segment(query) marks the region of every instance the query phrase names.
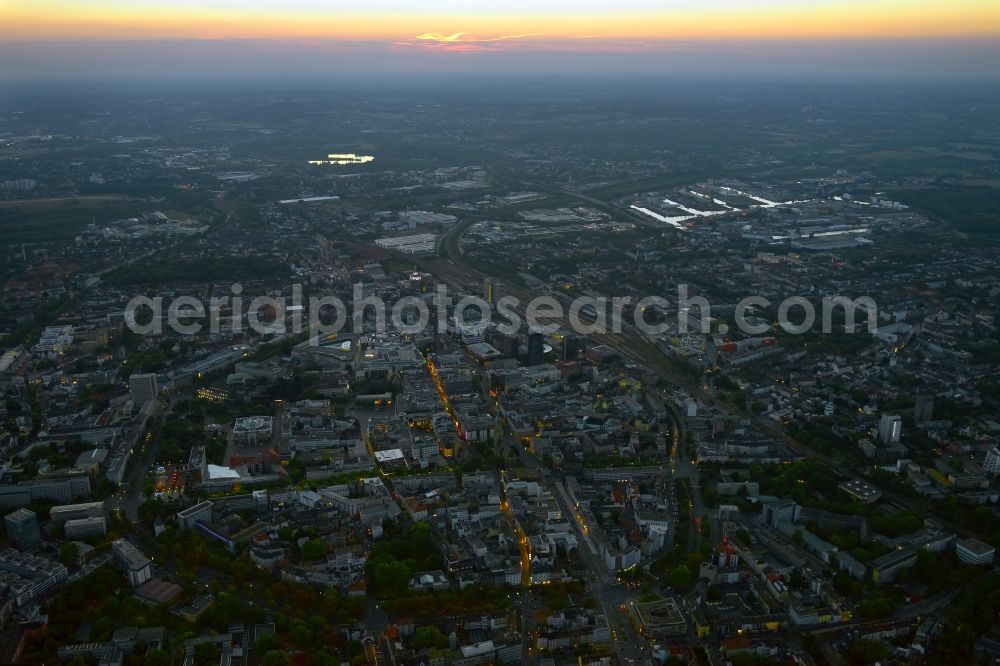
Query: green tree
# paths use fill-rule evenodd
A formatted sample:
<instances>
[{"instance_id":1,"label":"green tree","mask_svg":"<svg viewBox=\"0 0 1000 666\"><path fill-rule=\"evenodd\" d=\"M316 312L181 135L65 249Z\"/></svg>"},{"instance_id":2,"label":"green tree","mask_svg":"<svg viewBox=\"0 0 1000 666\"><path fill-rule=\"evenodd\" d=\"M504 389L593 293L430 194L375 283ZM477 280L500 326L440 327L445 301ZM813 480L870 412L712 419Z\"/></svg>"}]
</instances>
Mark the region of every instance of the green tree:
<instances>
[{"instance_id":1,"label":"green tree","mask_svg":"<svg viewBox=\"0 0 1000 666\"><path fill-rule=\"evenodd\" d=\"M59 562L68 567L76 562L77 554L78 556L76 543L68 542L60 546L59 553Z\"/></svg>"},{"instance_id":2,"label":"green tree","mask_svg":"<svg viewBox=\"0 0 1000 666\"><path fill-rule=\"evenodd\" d=\"M683 590L689 589L694 584L694 576L688 566L682 564L672 569L669 575L669 582L671 586Z\"/></svg>"},{"instance_id":3,"label":"green tree","mask_svg":"<svg viewBox=\"0 0 1000 666\"><path fill-rule=\"evenodd\" d=\"M290 662L288 654L282 650L270 650L264 654L260 664L263 666L288 666Z\"/></svg>"},{"instance_id":4,"label":"green tree","mask_svg":"<svg viewBox=\"0 0 1000 666\"><path fill-rule=\"evenodd\" d=\"M170 655L166 652L162 650L152 650L146 654L143 662L143 666L170 666L172 662Z\"/></svg>"},{"instance_id":5,"label":"green tree","mask_svg":"<svg viewBox=\"0 0 1000 666\"><path fill-rule=\"evenodd\" d=\"M893 605L887 598L880 594L877 594L867 601L859 605L857 609L857 613L860 618L867 620L874 620L887 617L893 613Z\"/></svg>"},{"instance_id":6,"label":"green tree","mask_svg":"<svg viewBox=\"0 0 1000 666\"><path fill-rule=\"evenodd\" d=\"M275 635L271 634L263 634L254 642L254 650L259 653L263 654L269 651L277 649L279 647L280 643Z\"/></svg>"},{"instance_id":7,"label":"green tree","mask_svg":"<svg viewBox=\"0 0 1000 666\"><path fill-rule=\"evenodd\" d=\"M373 563L372 570L372 583L375 590L379 593L391 595L400 593L406 589L413 571L405 562L390 558L388 559L381 559Z\"/></svg>"},{"instance_id":8,"label":"green tree","mask_svg":"<svg viewBox=\"0 0 1000 666\"><path fill-rule=\"evenodd\" d=\"M215 644L208 642L197 644L194 651L194 662L195 666L215 666L219 659Z\"/></svg>"},{"instance_id":9,"label":"green tree","mask_svg":"<svg viewBox=\"0 0 1000 666\"><path fill-rule=\"evenodd\" d=\"M341 662L339 658L332 654L324 648L322 648L310 656L310 663L319 666L339 666Z\"/></svg>"},{"instance_id":10,"label":"green tree","mask_svg":"<svg viewBox=\"0 0 1000 666\"><path fill-rule=\"evenodd\" d=\"M881 641L866 639L862 639L854 642L849 649L846 656L846 663L852 666L864 666L876 663L886 659L889 655L887 647Z\"/></svg>"},{"instance_id":11,"label":"green tree","mask_svg":"<svg viewBox=\"0 0 1000 666\"><path fill-rule=\"evenodd\" d=\"M320 559L325 556L327 552L326 545L324 542L318 539L311 539L304 543L301 549L301 555L303 559L308 560Z\"/></svg>"},{"instance_id":12,"label":"green tree","mask_svg":"<svg viewBox=\"0 0 1000 666\"><path fill-rule=\"evenodd\" d=\"M444 648L448 646L448 638L435 626L420 627L415 630L414 637L411 644L414 649L433 648Z\"/></svg>"}]
</instances>

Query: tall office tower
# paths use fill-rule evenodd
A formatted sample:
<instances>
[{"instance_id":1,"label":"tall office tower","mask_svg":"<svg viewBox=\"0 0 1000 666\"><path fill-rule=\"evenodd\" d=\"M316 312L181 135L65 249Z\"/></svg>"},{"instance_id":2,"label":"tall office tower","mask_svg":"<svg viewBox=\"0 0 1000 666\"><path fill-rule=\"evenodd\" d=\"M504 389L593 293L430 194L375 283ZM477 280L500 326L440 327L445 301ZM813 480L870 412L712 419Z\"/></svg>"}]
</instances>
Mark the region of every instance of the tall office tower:
<instances>
[{"instance_id":1,"label":"tall office tower","mask_svg":"<svg viewBox=\"0 0 1000 666\"><path fill-rule=\"evenodd\" d=\"M506 357L513 358L517 357L518 351L518 337L514 334L501 333L494 330L490 332L489 343L498 350Z\"/></svg>"},{"instance_id":2,"label":"tall office tower","mask_svg":"<svg viewBox=\"0 0 1000 666\"><path fill-rule=\"evenodd\" d=\"M539 331L529 331L528 338L526 364L530 366L537 365L542 362L544 354L544 335Z\"/></svg>"},{"instance_id":3,"label":"tall office tower","mask_svg":"<svg viewBox=\"0 0 1000 666\"><path fill-rule=\"evenodd\" d=\"M144 374L132 374L129 379L129 387L130 393L134 406L140 409L150 402L156 400L158 396L158 387L156 375L152 373Z\"/></svg>"},{"instance_id":4,"label":"tall office tower","mask_svg":"<svg viewBox=\"0 0 1000 666\"><path fill-rule=\"evenodd\" d=\"M914 418L916 422L920 423L933 420L934 399L934 395L919 395L915 397L914 410Z\"/></svg>"},{"instance_id":5,"label":"tall office tower","mask_svg":"<svg viewBox=\"0 0 1000 666\"><path fill-rule=\"evenodd\" d=\"M483 283L483 298L488 304L492 306L496 304L497 294L496 284L492 278L486 277Z\"/></svg>"},{"instance_id":6,"label":"tall office tower","mask_svg":"<svg viewBox=\"0 0 1000 666\"><path fill-rule=\"evenodd\" d=\"M899 443L901 434L901 417L898 415L891 415L887 414L882 416L879 423L879 439L883 445L889 445Z\"/></svg>"},{"instance_id":7,"label":"tall office tower","mask_svg":"<svg viewBox=\"0 0 1000 666\"><path fill-rule=\"evenodd\" d=\"M577 360L584 348L585 338L581 336L572 333L568 333L563 337L562 352L562 360L569 361Z\"/></svg>"},{"instance_id":8,"label":"tall office tower","mask_svg":"<svg viewBox=\"0 0 1000 666\"><path fill-rule=\"evenodd\" d=\"M36 514L29 509L21 508L5 516L4 520L7 535L20 550L27 550L40 543L40 530Z\"/></svg>"}]
</instances>

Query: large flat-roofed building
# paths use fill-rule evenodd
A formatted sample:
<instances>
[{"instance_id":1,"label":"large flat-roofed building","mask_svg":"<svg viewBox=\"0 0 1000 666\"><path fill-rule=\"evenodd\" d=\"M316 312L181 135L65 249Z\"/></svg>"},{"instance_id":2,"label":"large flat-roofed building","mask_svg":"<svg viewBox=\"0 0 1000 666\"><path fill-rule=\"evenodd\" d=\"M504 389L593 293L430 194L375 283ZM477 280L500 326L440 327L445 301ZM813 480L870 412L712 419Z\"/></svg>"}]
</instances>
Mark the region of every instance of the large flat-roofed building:
<instances>
[{"instance_id":1,"label":"large flat-roofed building","mask_svg":"<svg viewBox=\"0 0 1000 666\"><path fill-rule=\"evenodd\" d=\"M641 603L631 606L630 614L632 622L639 634L647 639L658 639L685 636L688 630L687 622L677 603L672 598L645 603Z\"/></svg>"},{"instance_id":2,"label":"large flat-roofed building","mask_svg":"<svg viewBox=\"0 0 1000 666\"><path fill-rule=\"evenodd\" d=\"M29 509L21 508L5 516L4 522L7 535L14 544L21 550L27 550L39 544L41 540L39 525L36 514Z\"/></svg>"},{"instance_id":3,"label":"large flat-roofed building","mask_svg":"<svg viewBox=\"0 0 1000 666\"><path fill-rule=\"evenodd\" d=\"M388 250L399 252L403 254L416 255L433 254L437 249L437 242L438 236L430 233L391 237L376 239L375 244L379 247Z\"/></svg>"},{"instance_id":4,"label":"large flat-roofed building","mask_svg":"<svg viewBox=\"0 0 1000 666\"><path fill-rule=\"evenodd\" d=\"M209 525L212 521L213 501L205 500L193 506L176 513L176 517L178 525L182 530L191 529L201 522Z\"/></svg>"},{"instance_id":5,"label":"large flat-roofed building","mask_svg":"<svg viewBox=\"0 0 1000 666\"><path fill-rule=\"evenodd\" d=\"M75 459L74 468L84 471L90 475L92 479L96 479L104 468L110 451L106 448L98 448L83 452Z\"/></svg>"},{"instance_id":6,"label":"large flat-roofed building","mask_svg":"<svg viewBox=\"0 0 1000 666\"><path fill-rule=\"evenodd\" d=\"M868 570L871 580L877 584L892 582L900 571L914 566L916 562L918 549L914 547L909 547L893 551L868 563Z\"/></svg>"},{"instance_id":7,"label":"large flat-roofed building","mask_svg":"<svg viewBox=\"0 0 1000 666\"><path fill-rule=\"evenodd\" d=\"M839 489L854 499L866 503L872 503L880 499L882 494L880 490L871 484L859 479L852 479L839 484Z\"/></svg>"},{"instance_id":8,"label":"large flat-roofed building","mask_svg":"<svg viewBox=\"0 0 1000 666\"><path fill-rule=\"evenodd\" d=\"M112 550L116 561L125 572L132 587L138 587L152 578L152 563L145 555L129 542L124 539L116 539L112 544Z\"/></svg>"},{"instance_id":9,"label":"large flat-roofed building","mask_svg":"<svg viewBox=\"0 0 1000 666\"><path fill-rule=\"evenodd\" d=\"M944 551L955 540L955 535L935 528L923 528L902 536L894 540L894 545L898 548L903 548L912 547L937 552Z\"/></svg>"},{"instance_id":10,"label":"large flat-roofed building","mask_svg":"<svg viewBox=\"0 0 1000 666\"><path fill-rule=\"evenodd\" d=\"M256 446L270 443L273 430L273 416L250 416L236 419L232 433L234 443L241 446Z\"/></svg>"},{"instance_id":11,"label":"large flat-roofed building","mask_svg":"<svg viewBox=\"0 0 1000 666\"><path fill-rule=\"evenodd\" d=\"M992 563L995 555L995 548L984 542L974 538L967 538L956 542L955 547L956 553L959 560L962 564L979 565L986 565Z\"/></svg>"},{"instance_id":12,"label":"large flat-roofed building","mask_svg":"<svg viewBox=\"0 0 1000 666\"><path fill-rule=\"evenodd\" d=\"M127 655L131 655L137 646L142 646L149 651L162 649L166 636L166 630L163 626L143 628L131 627L118 627L108 642L91 642L63 645L58 648L58 656L63 662L71 661L76 657L84 658L89 657L86 661L96 663L112 665L125 663Z\"/></svg>"},{"instance_id":13,"label":"large flat-roofed building","mask_svg":"<svg viewBox=\"0 0 1000 666\"><path fill-rule=\"evenodd\" d=\"M401 449L387 449L389 450L375 451L374 454L378 466L384 471L400 470L406 467L406 463L404 455Z\"/></svg>"},{"instance_id":14,"label":"large flat-roofed building","mask_svg":"<svg viewBox=\"0 0 1000 666\"><path fill-rule=\"evenodd\" d=\"M801 508L798 504L791 500L779 500L765 504L763 514L766 524L772 527L776 527L782 523L792 523L797 521Z\"/></svg>"},{"instance_id":15,"label":"large flat-roofed building","mask_svg":"<svg viewBox=\"0 0 1000 666\"><path fill-rule=\"evenodd\" d=\"M86 518L100 517L104 516L105 508L103 502L89 502L85 503L71 504L53 506L50 511L50 521L54 523L63 523L70 520L76 520Z\"/></svg>"},{"instance_id":16,"label":"large flat-roofed building","mask_svg":"<svg viewBox=\"0 0 1000 666\"><path fill-rule=\"evenodd\" d=\"M86 473L60 479L43 479L28 481L12 485L0 486L0 508L10 508L25 507L32 502L41 501L49 501L65 504L89 496L91 491L90 478Z\"/></svg>"},{"instance_id":17,"label":"large flat-roofed building","mask_svg":"<svg viewBox=\"0 0 1000 666\"><path fill-rule=\"evenodd\" d=\"M369 337L365 337L360 339L354 347L354 356L353 367L356 379L385 379L398 372L422 367L424 363L424 357L413 344L404 344L388 341L383 341Z\"/></svg>"},{"instance_id":18,"label":"large flat-roofed building","mask_svg":"<svg viewBox=\"0 0 1000 666\"><path fill-rule=\"evenodd\" d=\"M33 599L55 587L69 575L66 567L56 562L34 555L20 552L12 548L8 548L0 552L0 589L6 589L8 594L20 608Z\"/></svg>"},{"instance_id":19,"label":"large flat-roofed building","mask_svg":"<svg viewBox=\"0 0 1000 666\"><path fill-rule=\"evenodd\" d=\"M472 409L461 411L458 417L461 434L465 441L478 442L487 442L493 439L496 423L495 418L491 415L487 413L480 413L478 410Z\"/></svg>"},{"instance_id":20,"label":"large flat-roofed building","mask_svg":"<svg viewBox=\"0 0 1000 666\"><path fill-rule=\"evenodd\" d=\"M475 342L467 345L466 350L477 360L483 362L492 360L503 356L502 352L486 342Z\"/></svg>"},{"instance_id":21,"label":"large flat-roofed building","mask_svg":"<svg viewBox=\"0 0 1000 666\"><path fill-rule=\"evenodd\" d=\"M64 325L62 326L49 326L41 333L38 343L34 346L33 351L38 354L53 358L64 355L69 348L73 344L74 327L70 325Z\"/></svg>"},{"instance_id":22,"label":"large flat-roofed building","mask_svg":"<svg viewBox=\"0 0 1000 666\"><path fill-rule=\"evenodd\" d=\"M107 522L104 516L93 517L74 519L66 521L64 525L64 530L65 536L69 539L85 539L94 536L104 536L107 532Z\"/></svg>"}]
</instances>

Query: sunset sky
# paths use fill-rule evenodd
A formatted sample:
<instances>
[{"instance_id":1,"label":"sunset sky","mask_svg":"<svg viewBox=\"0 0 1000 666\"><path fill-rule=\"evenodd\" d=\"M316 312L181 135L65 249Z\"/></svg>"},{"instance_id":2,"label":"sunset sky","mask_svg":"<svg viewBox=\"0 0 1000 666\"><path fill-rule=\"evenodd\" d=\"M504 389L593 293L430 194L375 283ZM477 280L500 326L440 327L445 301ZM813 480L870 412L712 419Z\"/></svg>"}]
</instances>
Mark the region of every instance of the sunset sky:
<instances>
[{"instance_id":1,"label":"sunset sky","mask_svg":"<svg viewBox=\"0 0 1000 666\"><path fill-rule=\"evenodd\" d=\"M861 70L880 73L995 76L1000 67L1000 3L995 0L587 0L508 0L504 3L448 0L347 2L342 0L213 0L131 1L0 0L0 77L37 76L77 76L87 73L141 75L145 67L153 73L239 72L295 70L326 71L349 67L377 69L568 69L598 66L651 72L736 70L824 72Z\"/></svg>"}]
</instances>

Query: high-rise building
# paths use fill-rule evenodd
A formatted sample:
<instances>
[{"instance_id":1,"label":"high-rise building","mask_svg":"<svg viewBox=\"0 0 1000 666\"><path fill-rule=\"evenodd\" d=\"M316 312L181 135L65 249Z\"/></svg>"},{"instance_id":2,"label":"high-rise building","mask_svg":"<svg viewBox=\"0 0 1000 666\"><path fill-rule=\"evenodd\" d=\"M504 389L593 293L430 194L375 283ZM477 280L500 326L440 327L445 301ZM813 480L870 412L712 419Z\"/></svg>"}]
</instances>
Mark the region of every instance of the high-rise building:
<instances>
[{"instance_id":1,"label":"high-rise building","mask_svg":"<svg viewBox=\"0 0 1000 666\"><path fill-rule=\"evenodd\" d=\"M486 277L483 284L483 298L488 304L492 306L496 304L497 295L496 284L492 278Z\"/></svg>"},{"instance_id":2,"label":"high-rise building","mask_svg":"<svg viewBox=\"0 0 1000 666\"><path fill-rule=\"evenodd\" d=\"M901 434L901 427L902 423L900 415L892 415L886 414L881 417L879 424L879 439L882 444L886 446L899 443Z\"/></svg>"},{"instance_id":3,"label":"high-rise building","mask_svg":"<svg viewBox=\"0 0 1000 666\"><path fill-rule=\"evenodd\" d=\"M801 507L791 500L782 500L764 505L764 515L766 524L772 527L777 527L780 523L785 522L791 523L796 521L800 513Z\"/></svg>"},{"instance_id":4,"label":"high-rise building","mask_svg":"<svg viewBox=\"0 0 1000 666\"><path fill-rule=\"evenodd\" d=\"M130 376L129 381L129 388L132 401L135 407L140 409L150 402L156 400L158 396L158 386L156 375L152 373L135 373Z\"/></svg>"},{"instance_id":5,"label":"high-rise building","mask_svg":"<svg viewBox=\"0 0 1000 666\"><path fill-rule=\"evenodd\" d=\"M460 337L462 344L467 345L472 345L480 343L484 341L484 334L486 330L486 323L481 321L477 322L464 322L460 321L456 318L455 323L455 327Z\"/></svg>"},{"instance_id":6,"label":"high-rise building","mask_svg":"<svg viewBox=\"0 0 1000 666\"><path fill-rule=\"evenodd\" d=\"M919 423L929 421L933 419L934 400L934 396L930 395L919 395L915 398L914 407L914 420Z\"/></svg>"},{"instance_id":7,"label":"high-rise building","mask_svg":"<svg viewBox=\"0 0 1000 666\"><path fill-rule=\"evenodd\" d=\"M562 345L562 360L569 361L577 360L585 348L585 337L571 333L567 333L563 338Z\"/></svg>"},{"instance_id":8,"label":"high-rise building","mask_svg":"<svg viewBox=\"0 0 1000 666\"><path fill-rule=\"evenodd\" d=\"M537 330L529 332L527 342L527 348L526 365L531 366L542 363L544 352L544 334Z\"/></svg>"},{"instance_id":9,"label":"high-rise building","mask_svg":"<svg viewBox=\"0 0 1000 666\"><path fill-rule=\"evenodd\" d=\"M993 475L1000 475L1000 447L993 446L987 452L983 466L983 471L988 474Z\"/></svg>"},{"instance_id":10,"label":"high-rise building","mask_svg":"<svg viewBox=\"0 0 1000 666\"><path fill-rule=\"evenodd\" d=\"M518 339L517 335L496 332L491 335L490 344L502 353L506 357L513 358L517 356L518 352Z\"/></svg>"},{"instance_id":11,"label":"high-rise building","mask_svg":"<svg viewBox=\"0 0 1000 666\"><path fill-rule=\"evenodd\" d=\"M187 472L187 480L192 483L200 483L208 479L206 455L205 446L193 446L190 451Z\"/></svg>"},{"instance_id":12,"label":"high-rise building","mask_svg":"<svg viewBox=\"0 0 1000 666\"><path fill-rule=\"evenodd\" d=\"M5 516L4 522L7 535L20 550L27 550L39 544L41 540L39 526L36 514L30 510L23 507Z\"/></svg>"}]
</instances>

